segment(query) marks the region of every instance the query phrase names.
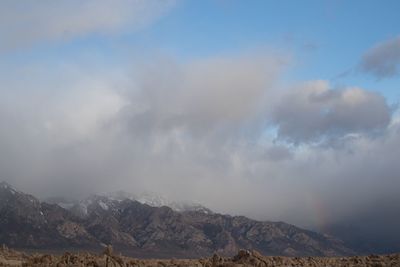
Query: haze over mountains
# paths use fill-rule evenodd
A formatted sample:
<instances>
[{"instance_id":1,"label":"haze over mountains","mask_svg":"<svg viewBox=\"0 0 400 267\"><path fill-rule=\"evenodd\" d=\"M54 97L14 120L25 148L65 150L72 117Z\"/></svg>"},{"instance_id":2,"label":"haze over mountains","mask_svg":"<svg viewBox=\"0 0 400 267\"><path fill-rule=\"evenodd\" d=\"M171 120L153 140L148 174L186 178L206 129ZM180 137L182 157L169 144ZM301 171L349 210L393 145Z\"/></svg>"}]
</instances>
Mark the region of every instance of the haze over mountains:
<instances>
[{"instance_id":1,"label":"haze over mountains","mask_svg":"<svg viewBox=\"0 0 400 267\"><path fill-rule=\"evenodd\" d=\"M99 211L103 212L119 213L115 210L119 210L122 202L127 201L138 202L145 205L158 208L167 207L178 213L195 213L202 214L206 217L216 213L201 204L184 201L173 201L154 192L147 192L139 194L133 194L121 190L113 192L98 194L93 194L80 200L71 198L61 197L52 197L41 200L43 205L50 204L55 204L71 213L71 215L81 219L89 219L93 212ZM315 231L324 233L343 241L343 246L349 248L348 252L339 252L338 255L344 253L357 253L361 254L374 253L378 253L382 254L400 251L400 245L397 241L399 237L396 232L390 232L386 229L382 229L377 234L376 227L386 219L383 214L381 217L374 217L367 213L365 216L352 221L344 221L334 224L326 225L321 229L314 229ZM2 186L18 192L8 184L3 181ZM271 252L281 255L287 255L280 249ZM396 221L392 221L392 228L396 227ZM388 203L388 207L396 203ZM318 256L321 252L316 252ZM254 248L252 245L248 248Z\"/></svg>"},{"instance_id":2,"label":"haze over mountains","mask_svg":"<svg viewBox=\"0 0 400 267\"><path fill-rule=\"evenodd\" d=\"M0 185L0 242L15 248L56 250L69 249L87 249L98 250L105 246L110 244L127 254L143 257L197 257L210 255L215 252L225 255L234 255L240 248L255 249L267 255L303 256L307 255L324 256L345 255L354 254L352 250L346 247L340 240L296 227L282 222L261 222L252 220L242 216L231 216L214 213L205 208L199 209L200 205L190 206L178 211L166 206L153 207L128 198L118 198L107 196L93 196L67 209L55 204L48 204L15 189L3 181Z\"/></svg>"}]
</instances>

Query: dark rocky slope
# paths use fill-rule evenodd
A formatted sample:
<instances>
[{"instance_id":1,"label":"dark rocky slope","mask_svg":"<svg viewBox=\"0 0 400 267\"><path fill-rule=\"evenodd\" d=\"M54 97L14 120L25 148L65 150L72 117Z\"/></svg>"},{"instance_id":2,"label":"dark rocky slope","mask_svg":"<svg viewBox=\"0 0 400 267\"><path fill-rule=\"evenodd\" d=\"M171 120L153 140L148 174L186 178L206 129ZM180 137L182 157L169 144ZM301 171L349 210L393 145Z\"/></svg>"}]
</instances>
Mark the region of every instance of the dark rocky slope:
<instances>
[{"instance_id":1,"label":"dark rocky slope","mask_svg":"<svg viewBox=\"0 0 400 267\"><path fill-rule=\"evenodd\" d=\"M281 222L262 222L253 220L240 216L231 216L199 211L177 212L168 207L152 207L129 199L121 200L115 200L102 196L93 196L86 203L84 207L77 207L67 210L57 205L41 202L32 196L25 194L14 189L6 183L0 183L0 242L16 248L41 249L49 249L54 250L68 248L80 249L81 248L97 250L109 244L129 255L148 257L193 257L206 256L216 252L222 255L234 255L240 248L249 249L255 249L266 255L303 256L307 255L320 256L328 256L352 254L351 250L345 247L342 242L334 238L298 228L292 225Z\"/></svg>"}]
</instances>

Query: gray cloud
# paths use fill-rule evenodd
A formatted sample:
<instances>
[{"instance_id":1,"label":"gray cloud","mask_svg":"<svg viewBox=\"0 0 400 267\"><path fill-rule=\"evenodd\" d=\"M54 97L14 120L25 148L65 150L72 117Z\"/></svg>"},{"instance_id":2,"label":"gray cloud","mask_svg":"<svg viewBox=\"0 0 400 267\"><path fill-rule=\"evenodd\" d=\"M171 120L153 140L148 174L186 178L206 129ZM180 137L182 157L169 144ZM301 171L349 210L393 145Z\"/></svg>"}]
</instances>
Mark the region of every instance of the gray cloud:
<instances>
[{"instance_id":1,"label":"gray cloud","mask_svg":"<svg viewBox=\"0 0 400 267\"><path fill-rule=\"evenodd\" d=\"M175 199L187 199L200 202L219 212L246 215L257 219L282 220L304 226L321 229L336 222L349 221L362 214L379 215L369 208L384 205L389 201L400 202L398 193L399 183L400 132L398 118L391 114L382 96L359 88L331 89L326 82L317 81L282 91L280 80L289 60L284 55L266 54L218 57L183 63L171 60L162 60L149 64L126 66L115 72L110 71L110 66L90 68L81 62L36 66L14 69L7 65L1 68L0 79L3 86L0 95L0 177L25 191L42 196L109 191L124 189L132 192L155 191ZM341 140L343 146L323 146L314 144L322 136ZM379 226L395 233L399 230L380 221ZM269 127L277 127L281 137L276 140ZM385 214L395 221L400 220L395 206L393 214ZM301 145L295 146L282 140L296 141ZM373 136L369 133L378 129L381 134Z\"/></svg>"},{"instance_id":2,"label":"gray cloud","mask_svg":"<svg viewBox=\"0 0 400 267\"><path fill-rule=\"evenodd\" d=\"M25 47L45 41L62 41L84 36L88 34L114 34L127 29L136 30L150 23L159 17L167 11L174 5L175 1L171 0L162 1L156 0L117 0L113 1L111 6L109 1L105 0L71 0L53 1L49 0L35 1L20 1L6 0L0 2L0 40L2 49L9 49Z\"/></svg>"},{"instance_id":3,"label":"gray cloud","mask_svg":"<svg viewBox=\"0 0 400 267\"><path fill-rule=\"evenodd\" d=\"M93 72L80 63L76 65L44 67L35 66L31 69L5 70L1 78L6 89L2 93L2 103L1 107L4 147L3 176L15 178L19 185L41 191L35 184L46 183L48 187L73 188L78 183L85 181L79 188L85 190L96 185L94 191L125 188L144 190L170 189L170 194L174 192L176 183L182 184L203 183L211 183L214 178L225 177L223 173L233 165L230 153L233 148L258 135L260 130L255 127L264 109L264 104L277 80L286 60L280 57L270 56L263 57L250 55L239 57L214 58L183 64L162 61L136 71L117 75L134 79L121 87L121 80L107 73L108 67L102 72L98 68ZM107 181L110 176L116 177L111 181ZM16 164L26 166L18 169Z\"/></svg>"},{"instance_id":4,"label":"gray cloud","mask_svg":"<svg viewBox=\"0 0 400 267\"><path fill-rule=\"evenodd\" d=\"M367 91L360 88L349 88L334 90L329 88L329 84L325 81L313 81L307 83L299 88L292 90L284 95L279 103L275 108L273 115L274 121L278 127L278 137L295 143L319 141L326 139L342 137L349 134L375 132L386 128L390 121L390 109L382 96L376 93Z\"/></svg>"},{"instance_id":5,"label":"gray cloud","mask_svg":"<svg viewBox=\"0 0 400 267\"><path fill-rule=\"evenodd\" d=\"M267 100L274 92L273 87L277 80L282 69L287 63L286 57L280 56L264 56L250 55L248 56L213 58L192 62L188 64L175 65L170 62L159 63L154 66L150 66L140 73L137 85L142 89L130 98L132 99L131 108L136 109L141 106L146 123L168 130L174 127L183 127L194 135L210 134L215 130L221 130L225 128L239 127L256 117L265 109L264 105ZM152 123L152 118L158 120ZM138 118L142 115L138 114Z\"/></svg>"},{"instance_id":6,"label":"gray cloud","mask_svg":"<svg viewBox=\"0 0 400 267\"><path fill-rule=\"evenodd\" d=\"M400 37L397 37L384 42L380 43L366 52L363 56L359 67L362 71L373 75L378 78L386 78L394 76L399 74L400 56Z\"/></svg>"}]
</instances>

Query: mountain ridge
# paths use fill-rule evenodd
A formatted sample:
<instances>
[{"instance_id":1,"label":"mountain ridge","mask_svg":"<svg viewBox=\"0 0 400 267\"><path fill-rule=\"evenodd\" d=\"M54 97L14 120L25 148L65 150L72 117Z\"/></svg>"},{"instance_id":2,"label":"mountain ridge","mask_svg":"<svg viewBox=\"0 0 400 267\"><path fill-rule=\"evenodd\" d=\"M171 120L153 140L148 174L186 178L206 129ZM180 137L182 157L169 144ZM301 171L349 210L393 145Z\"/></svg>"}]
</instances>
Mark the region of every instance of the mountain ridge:
<instances>
[{"instance_id":1,"label":"mountain ridge","mask_svg":"<svg viewBox=\"0 0 400 267\"><path fill-rule=\"evenodd\" d=\"M147 255L151 257L196 257L210 255L215 252L225 255L234 255L240 248L249 249L255 249L266 255L305 256L311 255L318 256L348 255L354 253L350 248L345 247L341 241L332 237L305 230L283 222L265 222L253 220L243 216L234 216L191 210L179 212L166 206L154 207L131 199L113 200L104 196L99 196L87 206L86 214L83 216L72 209L68 210L56 204L41 202L32 196L18 191L7 184L1 184L0 189L0 242L16 248L41 249L83 248L98 249L110 244L129 255Z\"/></svg>"},{"instance_id":2,"label":"mountain ridge","mask_svg":"<svg viewBox=\"0 0 400 267\"><path fill-rule=\"evenodd\" d=\"M183 201L174 201L167 198L159 194L152 192L145 192L138 194L132 194L125 191L120 190L115 192L93 194L83 199L79 200L69 199L61 197L52 197L44 199L43 201L58 205L66 209L72 209L79 213L82 215L86 212L87 206L91 204L91 202L101 199L105 200L107 202L110 200L122 201L126 199L137 201L143 204L146 204L153 207L160 207L165 206L169 207L175 211L179 212L188 211L200 211L206 213L213 213L213 211L200 204L195 202ZM102 206L106 208L105 202L103 202Z\"/></svg>"}]
</instances>

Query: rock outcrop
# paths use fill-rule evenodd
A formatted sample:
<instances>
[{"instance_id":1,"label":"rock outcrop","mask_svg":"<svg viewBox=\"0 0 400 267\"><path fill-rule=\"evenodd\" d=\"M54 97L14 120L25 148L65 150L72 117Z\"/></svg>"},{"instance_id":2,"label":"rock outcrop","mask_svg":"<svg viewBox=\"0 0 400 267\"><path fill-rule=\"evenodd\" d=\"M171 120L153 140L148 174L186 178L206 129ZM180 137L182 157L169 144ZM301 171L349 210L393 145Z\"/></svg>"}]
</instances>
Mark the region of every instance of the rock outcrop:
<instances>
[{"instance_id":1,"label":"rock outcrop","mask_svg":"<svg viewBox=\"0 0 400 267\"><path fill-rule=\"evenodd\" d=\"M75 266L80 267L86 266L107 267L160 267L164 266L173 267L263 267L298 266L316 267L323 266L346 266L350 267L359 266L367 267L388 266L400 266L400 254L359 256L345 257L295 257L265 256L253 250L240 250L234 257L225 257L215 254L211 257L196 259L141 259L126 257L115 253L109 245L103 253L97 254L82 252L75 253L65 252L59 255L43 254L35 254L29 255L6 248L0 248L0 266L11 266L40 267L44 266L53 267Z\"/></svg>"}]
</instances>

